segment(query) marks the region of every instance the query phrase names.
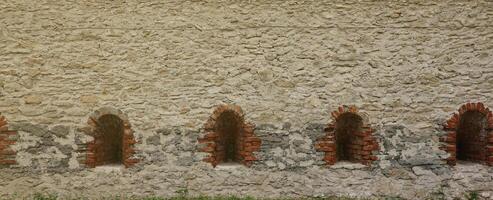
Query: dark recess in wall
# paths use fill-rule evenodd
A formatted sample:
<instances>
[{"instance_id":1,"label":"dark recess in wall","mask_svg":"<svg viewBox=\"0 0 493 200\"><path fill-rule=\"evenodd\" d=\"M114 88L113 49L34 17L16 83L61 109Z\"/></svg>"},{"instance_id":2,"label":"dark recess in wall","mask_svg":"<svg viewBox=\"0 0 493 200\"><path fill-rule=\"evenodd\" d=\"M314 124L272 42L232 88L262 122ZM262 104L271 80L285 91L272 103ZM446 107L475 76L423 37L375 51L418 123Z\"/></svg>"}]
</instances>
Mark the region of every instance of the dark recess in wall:
<instances>
[{"instance_id":1,"label":"dark recess in wall","mask_svg":"<svg viewBox=\"0 0 493 200\"><path fill-rule=\"evenodd\" d=\"M114 115L102 115L98 120L98 130L101 134L95 139L97 143L101 143L96 150L96 166L110 164L122 164L123 140L123 128L124 130L123 122L120 118Z\"/></svg>"},{"instance_id":2,"label":"dark recess in wall","mask_svg":"<svg viewBox=\"0 0 493 200\"><path fill-rule=\"evenodd\" d=\"M486 117L484 114L477 111L468 111L461 115L459 125L457 129L457 159L459 160L482 161L486 159L486 125L487 127Z\"/></svg>"},{"instance_id":3,"label":"dark recess in wall","mask_svg":"<svg viewBox=\"0 0 493 200\"><path fill-rule=\"evenodd\" d=\"M347 112L340 115L336 122L335 126L335 130L336 150L337 160L341 160L352 161L356 160L355 155L353 150L358 138L354 134L361 131L363 123L362 119L359 115L349 112Z\"/></svg>"}]
</instances>

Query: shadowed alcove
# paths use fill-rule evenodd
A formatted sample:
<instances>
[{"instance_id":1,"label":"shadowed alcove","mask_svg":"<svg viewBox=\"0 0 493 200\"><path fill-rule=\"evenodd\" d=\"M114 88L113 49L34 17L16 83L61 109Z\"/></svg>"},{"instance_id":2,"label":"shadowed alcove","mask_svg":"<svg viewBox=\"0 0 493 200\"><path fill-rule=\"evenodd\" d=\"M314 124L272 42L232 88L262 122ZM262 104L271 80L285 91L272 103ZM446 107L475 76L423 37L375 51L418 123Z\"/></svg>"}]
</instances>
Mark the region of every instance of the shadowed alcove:
<instances>
[{"instance_id":1,"label":"shadowed alcove","mask_svg":"<svg viewBox=\"0 0 493 200\"><path fill-rule=\"evenodd\" d=\"M209 153L209 156L203 160L210 163L214 166L214 167L222 163L240 163L248 166L257 160L253 152L260 149L261 140L254 135L254 124L245 122L243 112L239 106L231 105L221 105L216 108L213 113L204 126L205 130L205 135L201 138L199 138L199 142L205 145L199 150Z\"/></svg>"},{"instance_id":2,"label":"shadowed alcove","mask_svg":"<svg viewBox=\"0 0 493 200\"><path fill-rule=\"evenodd\" d=\"M333 165L339 161L349 161L369 165L378 158L374 155L378 149L379 151L379 146L375 137L373 137L373 129L370 128L368 121L367 115L358 112L358 109L354 106L348 106L344 105L339 107L336 111L331 112L333 119L325 129L325 136L318 138L314 145L317 151L326 152L323 159L327 165Z\"/></svg>"},{"instance_id":3,"label":"shadowed alcove","mask_svg":"<svg viewBox=\"0 0 493 200\"><path fill-rule=\"evenodd\" d=\"M124 128L123 121L118 117L114 115L108 114L100 117L97 121L97 131L100 133L95 139L98 144L95 151L96 155L96 166L110 164L122 164L123 142L123 132Z\"/></svg>"},{"instance_id":4,"label":"shadowed alcove","mask_svg":"<svg viewBox=\"0 0 493 200\"><path fill-rule=\"evenodd\" d=\"M349 112L347 112L340 115L336 121L335 126L335 132L336 150L337 160L354 161L356 160L355 156L357 156L357 152L358 148L357 144L360 143L359 139L354 135L362 130L363 120L359 115Z\"/></svg>"},{"instance_id":5,"label":"shadowed alcove","mask_svg":"<svg viewBox=\"0 0 493 200\"><path fill-rule=\"evenodd\" d=\"M444 124L444 130L448 133L439 139L443 144L440 148L450 154L450 155L446 160L449 165L456 165L457 160L481 163L493 166L493 139L493 113L481 103L467 103L461 106L458 113L454 113L450 119Z\"/></svg>"},{"instance_id":6,"label":"shadowed alcove","mask_svg":"<svg viewBox=\"0 0 493 200\"><path fill-rule=\"evenodd\" d=\"M126 168L136 164L139 160L134 157L135 151L134 146L137 142L134 137L128 118L122 111L109 107L105 107L93 112L90 116L88 122L89 126L85 129L85 133L93 137L93 140L87 143L86 142L87 148L85 148L86 156L85 162L88 167L93 167L105 165L112 165L114 164L119 165L123 164Z\"/></svg>"},{"instance_id":7,"label":"shadowed alcove","mask_svg":"<svg viewBox=\"0 0 493 200\"><path fill-rule=\"evenodd\" d=\"M216 130L219 134L217 151L218 149L218 158L223 158L219 161L223 163L234 162L238 162L240 157L239 152L239 143L241 127L241 120L239 116L236 116L234 112L230 111L225 111L227 112L222 113L217 120L216 126Z\"/></svg>"},{"instance_id":8,"label":"shadowed alcove","mask_svg":"<svg viewBox=\"0 0 493 200\"><path fill-rule=\"evenodd\" d=\"M467 111L461 115L459 125L457 129L457 152L456 152L458 161L459 160L478 161L482 161L486 159L486 151L485 151L487 143L486 142L487 133L486 128L487 124L486 117L483 113L476 111Z\"/></svg>"}]
</instances>

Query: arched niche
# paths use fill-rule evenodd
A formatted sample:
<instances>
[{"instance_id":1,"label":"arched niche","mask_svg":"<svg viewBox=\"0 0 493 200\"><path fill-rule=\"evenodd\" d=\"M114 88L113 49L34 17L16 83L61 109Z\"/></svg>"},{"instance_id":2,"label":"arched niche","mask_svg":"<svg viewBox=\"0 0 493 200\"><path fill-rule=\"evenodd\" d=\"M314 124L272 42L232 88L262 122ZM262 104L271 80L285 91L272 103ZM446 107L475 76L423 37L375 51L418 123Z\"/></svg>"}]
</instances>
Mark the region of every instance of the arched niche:
<instances>
[{"instance_id":1,"label":"arched niche","mask_svg":"<svg viewBox=\"0 0 493 200\"><path fill-rule=\"evenodd\" d=\"M458 112L453 114L451 118L444 124L444 129L448 133L441 138L442 145L440 149L447 151L450 155L446 160L448 164L455 165L458 160L468 161L486 164L493 166L493 148L488 148L493 146L493 114L489 109L485 107L483 103L477 102L479 103L467 103L461 106Z\"/></svg>"},{"instance_id":2,"label":"arched niche","mask_svg":"<svg viewBox=\"0 0 493 200\"><path fill-rule=\"evenodd\" d=\"M245 122L243 112L239 106L233 105L219 105L214 111L207 121L204 127L205 135L199 139L199 143L205 145L199 150L209 153L209 156L203 160L210 163L214 166L224 163L239 163L249 166L257 159L254 155L254 152L260 149L261 140L254 135L254 125L251 123Z\"/></svg>"},{"instance_id":3,"label":"arched niche","mask_svg":"<svg viewBox=\"0 0 493 200\"><path fill-rule=\"evenodd\" d=\"M315 147L317 151L325 152L325 155L323 159L327 165L332 165L339 161L347 161L361 163L369 166L374 161L378 158L374 155L374 151L379 149L378 143L373 136L373 129L370 128L366 115L359 113L355 106L347 106L343 105L331 113L332 117L332 120L325 129L326 135L315 142Z\"/></svg>"},{"instance_id":4,"label":"arched niche","mask_svg":"<svg viewBox=\"0 0 493 200\"><path fill-rule=\"evenodd\" d=\"M86 165L89 167L93 167L105 165L121 164L128 168L139 161L133 158L133 154L135 153L134 146L136 142L127 116L121 111L117 109L109 107L105 107L95 111L90 115L88 120L89 130L88 134L93 137L93 140L87 144Z\"/></svg>"}]
</instances>

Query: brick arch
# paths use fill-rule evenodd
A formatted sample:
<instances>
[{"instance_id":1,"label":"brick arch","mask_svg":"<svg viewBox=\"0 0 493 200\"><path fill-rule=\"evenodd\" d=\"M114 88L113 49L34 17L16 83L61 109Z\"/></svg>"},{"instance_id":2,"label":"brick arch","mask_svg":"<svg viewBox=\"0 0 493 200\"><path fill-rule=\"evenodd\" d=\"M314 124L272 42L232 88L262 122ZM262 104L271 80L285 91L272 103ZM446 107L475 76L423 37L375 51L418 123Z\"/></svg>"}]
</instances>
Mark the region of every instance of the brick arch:
<instances>
[{"instance_id":1,"label":"brick arch","mask_svg":"<svg viewBox=\"0 0 493 200\"><path fill-rule=\"evenodd\" d=\"M444 124L444 130L448 133L439 139L442 143L440 148L450 154L450 156L444 160L450 165L455 165L458 159L459 141L463 151L460 153L470 154L472 155L463 155L463 159L482 163L493 166L493 114L489 108L485 107L483 103L480 102L476 103L467 103L461 106L457 113L454 113L450 119ZM478 133L468 132L467 127L468 125L463 123L469 120L468 118L473 117L475 114L477 119L472 119L476 121L475 126L480 126Z\"/></svg>"},{"instance_id":2,"label":"brick arch","mask_svg":"<svg viewBox=\"0 0 493 200\"><path fill-rule=\"evenodd\" d=\"M0 166L7 166L17 164L16 160L15 159L16 153L15 151L11 149L11 145L15 144L18 136L17 131L9 130L7 119L0 113Z\"/></svg>"},{"instance_id":3,"label":"brick arch","mask_svg":"<svg viewBox=\"0 0 493 200\"><path fill-rule=\"evenodd\" d=\"M254 156L254 152L260 149L261 140L254 134L255 125L253 123L245 122L244 118L244 114L241 108L235 105L219 105L214 111L207 121L204 127L205 135L201 138L199 138L199 143L205 144L204 148L200 148L200 151L209 153L209 156L203 161L211 163L214 167L221 163L226 162L227 160L228 145L234 146L234 161L248 166L258 159ZM223 129L224 124L234 124L236 128L232 131L225 132ZM233 141L226 139L232 134L236 135ZM231 144L233 142L236 144Z\"/></svg>"},{"instance_id":4,"label":"brick arch","mask_svg":"<svg viewBox=\"0 0 493 200\"><path fill-rule=\"evenodd\" d=\"M376 140L373 136L373 129L371 129L367 115L358 112L357 108L354 106L349 106L343 105L331 113L332 117L332 121L330 122L325 130L326 135L315 142L315 147L317 151L325 152L324 160L327 165L332 165L341 160L347 160L364 164L369 166L373 161L377 160L377 156L373 155L373 151L378 150L379 146ZM341 155L341 152L345 152L345 155ZM341 123L348 123L345 125L341 125Z\"/></svg>"},{"instance_id":5,"label":"brick arch","mask_svg":"<svg viewBox=\"0 0 493 200\"><path fill-rule=\"evenodd\" d=\"M95 111L90 115L88 121L89 131L86 133L94 138L91 142L87 143L86 166L93 168L100 165L109 164L115 160L126 167L130 167L138 162L133 156L135 152L134 147L136 141L133 135L133 131L130 124L127 116L121 111L117 109L109 107L105 107ZM105 138L109 136L104 134L108 132L103 129L109 125L103 123L112 123L110 122L116 123L111 125L116 129L112 130L122 131L119 133L111 133L114 135L121 134L116 143L108 144L108 141L111 141L111 138ZM111 146L121 144L117 147L121 149L121 158L115 158L107 154L111 154L115 151Z\"/></svg>"}]
</instances>

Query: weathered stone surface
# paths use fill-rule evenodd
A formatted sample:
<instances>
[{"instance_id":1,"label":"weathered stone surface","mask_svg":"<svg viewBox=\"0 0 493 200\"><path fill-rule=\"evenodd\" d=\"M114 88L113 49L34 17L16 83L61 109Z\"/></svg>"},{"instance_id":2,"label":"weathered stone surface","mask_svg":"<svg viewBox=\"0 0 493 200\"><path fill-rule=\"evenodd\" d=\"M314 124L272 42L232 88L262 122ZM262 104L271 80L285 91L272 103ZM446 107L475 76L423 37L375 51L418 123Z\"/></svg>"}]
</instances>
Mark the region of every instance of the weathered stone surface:
<instances>
[{"instance_id":1,"label":"weathered stone surface","mask_svg":"<svg viewBox=\"0 0 493 200\"><path fill-rule=\"evenodd\" d=\"M10 1L1 3L0 9L0 112L8 117L12 130L19 130L19 136L14 145L16 165L0 170L2 198L12 194L31 194L37 192L58 192L62 196L87 194L93 197L123 195L174 195L185 187L192 194L224 195L231 193L263 197L348 195L362 197L400 197L410 199L463 197L468 191L478 191L486 199L493 197L492 167L465 163L450 168L443 160L449 155L440 148L438 137L446 134L442 125L458 107L468 101L481 101L492 108L493 91L492 42L493 7L491 1L337 1L301 2L281 1L224 1L220 2L184 1L153 1L112 4L103 1L93 2ZM201 161L208 155L199 151L198 139L204 135L204 124L216 105L237 104L244 110L246 119L256 124L255 133L262 141L259 151L253 155L258 158L251 168L229 168L218 170ZM366 114L381 149L374 152L379 159L369 169L350 164L327 168L322 153L315 151L314 142L323 135L332 111L344 104L354 105ZM91 113L104 106L124 110L135 134L135 157L143 161L130 169L90 170L85 168L87 143L95 139L81 132Z\"/></svg>"},{"instance_id":2,"label":"weathered stone surface","mask_svg":"<svg viewBox=\"0 0 493 200\"><path fill-rule=\"evenodd\" d=\"M93 104L98 102L98 97L94 95L84 95L80 97L81 104L82 103L84 103Z\"/></svg>"},{"instance_id":3,"label":"weathered stone surface","mask_svg":"<svg viewBox=\"0 0 493 200\"><path fill-rule=\"evenodd\" d=\"M61 125L56 125L58 126L53 127L50 131L55 135L58 137L63 137L63 138L67 137L68 133L69 135L70 127Z\"/></svg>"},{"instance_id":4,"label":"weathered stone surface","mask_svg":"<svg viewBox=\"0 0 493 200\"><path fill-rule=\"evenodd\" d=\"M42 103L42 99L43 101L42 97L41 97L37 95L29 95L25 97L24 96L24 100L26 104L38 104Z\"/></svg>"},{"instance_id":5,"label":"weathered stone surface","mask_svg":"<svg viewBox=\"0 0 493 200\"><path fill-rule=\"evenodd\" d=\"M10 126L11 129L28 133L31 135L39 137L47 138L51 137L52 132L50 132L46 126L38 125L30 123L11 123Z\"/></svg>"},{"instance_id":6,"label":"weathered stone surface","mask_svg":"<svg viewBox=\"0 0 493 200\"><path fill-rule=\"evenodd\" d=\"M151 136L146 139L147 145L160 145L160 136L158 135L153 135L155 136Z\"/></svg>"}]
</instances>

